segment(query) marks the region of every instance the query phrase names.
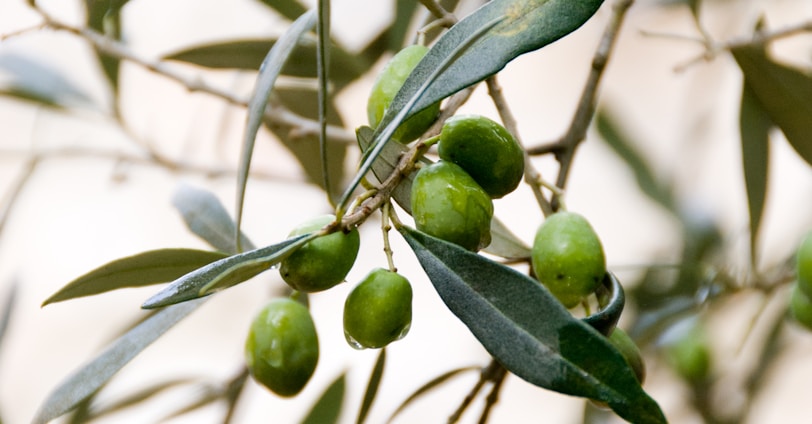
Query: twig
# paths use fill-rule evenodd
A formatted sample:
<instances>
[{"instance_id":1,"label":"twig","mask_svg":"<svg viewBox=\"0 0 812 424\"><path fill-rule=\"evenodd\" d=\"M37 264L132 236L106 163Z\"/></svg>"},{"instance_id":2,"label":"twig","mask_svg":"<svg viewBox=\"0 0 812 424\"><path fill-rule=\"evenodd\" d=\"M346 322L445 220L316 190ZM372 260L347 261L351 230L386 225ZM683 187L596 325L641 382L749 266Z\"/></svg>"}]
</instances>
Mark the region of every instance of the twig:
<instances>
[{"instance_id":1,"label":"twig","mask_svg":"<svg viewBox=\"0 0 812 424\"><path fill-rule=\"evenodd\" d=\"M559 140L552 144L528 149L529 155L534 155L551 152L555 154L560 166L556 186L563 189L566 184L573 159L578 146L586 137L586 133L595 111L600 81L603 75L613 48L617 40L626 13L635 0L618 0L613 7L613 13L601 39L592 61L591 71L589 75L572 121L567 131Z\"/></svg>"},{"instance_id":2,"label":"twig","mask_svg":"<svg viewBox=\"0 0 812 424\"><path fill-rule=\"evenodd\" d=\"M510 109L495 75L486 80L489 95L491 97L503 123L508 131L512 134L522 148L524 155L524 179L529 185L544 215L548 216L553 213L552 207L542 191L540 183L542 179L540 172L534 167L526 150L520 136L516 120Z\"/></svg>"},{"instance_id":3,"label":"twig","mask_svg":"<svg viewBox=\"0 0 812 424\"><path fill-rule=\"evenodd\" d=\"M498 393L499 388L506 375L506 369L493 358L490 363L481 370L479 379L471 389L455 412L451 415L447 421L450 424L457 423L463 414L486 383L493 381L494 385L486 403L486 406L480 421L483 419L487 420L487 416L491 408L498 398L493 391L494 389Z\"/></svg>"},{"instance_id":4,"label":"twig","mask_svg":"<svg viewBox=\"0 0 812 424\"><path fill-rule=\"evenodd\" d=\"M434 0L420 0L421 3L425 8L446 25L450 26L454 24L458 21L455 15L446 10L438 1Z\"/></svg>"},{"instance_id":5,"label":"twig","mask_svg":"<svg viewBox=\"0 0 812 424\"><path fill-rule=\"evenodd\" d=\"M52 17L39 7L34 6L36 11L44 18L43 26L71 33L88 41L99 51L106 54L138 65L146 69L170 79L182 85L190 92L203 92L222 99L231 104L247 108L248 99L211 85L199 78L190 78L176 71L161 61L150 60L140 57L134 53L125 45L89 28L71 26ZM273 103L266 109L265 117L268 122L287 128L297 135L318 135L321 131L319 123L296 114L277 103ZM355 135L341 127L328 125L327 134L330 139L349 144L356 143Z\"/></svg>"}]
</instances>

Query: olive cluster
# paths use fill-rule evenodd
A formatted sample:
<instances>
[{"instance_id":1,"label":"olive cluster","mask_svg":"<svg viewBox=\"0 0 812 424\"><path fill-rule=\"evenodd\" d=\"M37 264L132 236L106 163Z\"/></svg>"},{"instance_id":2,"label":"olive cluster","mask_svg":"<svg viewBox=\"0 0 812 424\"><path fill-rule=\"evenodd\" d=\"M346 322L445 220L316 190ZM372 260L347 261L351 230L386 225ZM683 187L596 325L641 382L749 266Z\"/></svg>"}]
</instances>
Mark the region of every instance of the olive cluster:
<instances>
[{"instance_id":1,"label":"olive cluster","mask_svg":"<svg viewBox=\"0 0 812 424\"><path fill-rule=\"evenodd\" d=\"M307 307L292 298L278 298L270 301L256 316L250 328L245 347L246 365L255 380L280 396L293 396L301 391L314 373L319 358L319 342L313 319ZM411 324L412 308L412 289L408 280L395 272L379 268L371 271L347 296L344 311L344 330L348 343L355 348L380 348L405 336ZM355 261L360 247L360 238L357 228L346 233L338 231L309 241L282 261L279 268L282 279L296 292L311 293L325 291L344 281ZM319 230L335 220L334 215L324 215L303 223L291 232L291 237Z\"/></svg>"}]
</instances>

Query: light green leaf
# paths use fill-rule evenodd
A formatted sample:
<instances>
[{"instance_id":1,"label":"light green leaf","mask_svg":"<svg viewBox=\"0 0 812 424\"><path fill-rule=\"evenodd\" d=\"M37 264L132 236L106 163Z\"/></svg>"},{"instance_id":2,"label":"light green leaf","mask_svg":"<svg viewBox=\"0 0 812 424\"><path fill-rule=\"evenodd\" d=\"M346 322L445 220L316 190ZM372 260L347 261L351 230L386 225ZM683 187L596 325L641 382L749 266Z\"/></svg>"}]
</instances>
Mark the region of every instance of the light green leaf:
<instances>
[{"instance_id":1,"label":"light green leaf","mask_svg":"<svg viewBox=\"0 0 812 424\"><path fill-rule=\"evenodd\" d=\"M113 261L91 271L72 281L44 301L42 306L75 298L94 295L123 288L141 287L171 281L197 269L228 256L225 253L177 248L179 249L162 249L145 252Z\"/></svg>"},{"instance_id":2,"label":"light green leaf","mask_svg":"<svg viewBox=\"0 0 812 424\"><path fill-rule=\"evenodd\" d=\"M386 361L386 347L380 349L379 353L365 391L362 403L356 420L356 424L363 424L374 402L382 379Z\"/></svg>"},{"instance_id":3,"label":"light green leaf","mask_svg":"<svg viewBox=\"0 0 812 424\"><path fill-rule=\"evenodd\" d=\"M272 266L280 262L294 251L317 236L318 232L297 236L276 244L227 257L197 269L175 280L168 286L150 298L141 306L145 309L152 309L166 306L210 295L245 281L267 270Z\"/></svg>"},{"instance_id":4,"label":"light green leaf","mask_svg":"<svg viewBox=\"0 0 812 424\"><path fill-rule=\"evenodd\" d=\"M532 384L565 394L591 398L605 402L620 416L628 421L641 424L667 422L657 403L644 392L634 373L622 355L605 337L590 326L573 316L541 284L509 267L502 265L452 244L406 227L400 227L400 231L414 251L423 268L440 296L451 311L464 323L490 354L509 371Z\"/></svg>"},{"instance_id":5,"label":"light green leaf","mask_svg":"<svg viewBox=\"0 0 812 424\"><path fill-rule=\"evenodd\" d=\"M253 150L258 130L263 121L269 96L284 64L289 58L299 40L304 34L312 29L316 22L316 11L309 11L298 18L268 53L261 66L253 94L248 106L246 127L240 157L240 164L238 173L236 211L236 238L240 233L245 193ZM242 250L238 238L237 251Z\"/></svg>"},{"instance_id":6,"label":"light green leaf","mask_svg":"<svg viewBox=\"0 0 812 424\"><path fill-rule=\"evenodd\" d=\"M178 322L202 305L208 299L198 299L163 309L139 324L115 341L96 358L79 369L60 383L48 396L41 406L33 420L32 424L44 424L64 414L73 408L84 399L92 394L138 354Z\"/></svg>"},{"instance_id":7,"label":"light green leaf","mask_svg":"<svg viewBox=\"0 0 812 424\"><path fill-rule=\"evenodd\" d=\"M217 250L231 254L238 253L235 241L236 225L219 199L210 192L184 184L177 189L172 198L172 204L181 214L187 226L190 230ZM241 232L242 247L251 250L255 249L254 244Z\"/></svg>"},{"instance_id":8,"label":"light green leaf","mask_svg":"<svg viewBox=\"0 0 812 424\"><path fill-rule=\"evenodd\" d=\"M775 62L770 58L763 45L747 45L730 49L733 56L744 74L745 83L768 114L771 121L780 128L791 145L806 162L812 165L812 108L812 75L798 69Z\"/></svg>"},{"instance_id":9,"label":"light green leaf","mask_svg":"<svg viewBox=\"0 0 812 424\"><path fill-rule=\"evenodd\" d=\"M343 372L325 391L311 409L307 416L301 422L301 424L333 424L338 423L344 400L346 375Z\"/></svg>"},{"instance_id":10,"label":"light green leaf","mask_svg":"<svg viewBox=\"0 0 812 424\"><path fill-rule=\"evenodd\" d=\"M739 123L742 151L742 161L745 184L747 195L750 220L750 245L751 263L755 265L757 260L757 241L767 193L769 154L769 133L773 125L767 112L749 86L745 83L742 88L742 95L739 119Z\"/></svg>"},{"instance_id":11,"label":"light green leaf","mask_svg":"<svg viewBox=\"0 0 812 424\"><path fill-rule=\"evenodd\" d=\"M30 57L12 52L0 54L0 75L7 74L6 82L0 86L0 93L29 101L34 101L52 107L66 108L77 107L95 107L93 101L84 90L75 84L55 69Z\"/></svg>"},{"instance_id":12,"label":"light green leaf","mask_svg":"<svg viewBox=\"0 0 812 424\"><path fill-rule=\"evenodd\" d=\"M529 258L531 250L527 245L510 231L496 216L491 221L491 233L492 239L490 245L483 249L485 252L508 259L515 260ZM401 155L409 149L400 143L387 143L383 148L376 161L372 163L372 172L380 183L388 178L395 169ZM415 175L413 173L404 177L392 192L392 197L407 213L411 213L411 186ZM363 126L358 128L356 132L359 145L364 152L370 146L373 129ZM422 158L423 163L432 163L428 158Z\"/></svg>"},{"instance_id":13,"label":"light green leaf","mask_svg":"<svg viewBox=\"0 0 812 424\"><path fill-rule=\"evenodd\" d=\"M15 306L17 301L17 291L18 283L14 280L10 285L10 289L8 292L0 310L0 348L2 348L3 343L11 318Z\"/></svg>"}]
</instances>

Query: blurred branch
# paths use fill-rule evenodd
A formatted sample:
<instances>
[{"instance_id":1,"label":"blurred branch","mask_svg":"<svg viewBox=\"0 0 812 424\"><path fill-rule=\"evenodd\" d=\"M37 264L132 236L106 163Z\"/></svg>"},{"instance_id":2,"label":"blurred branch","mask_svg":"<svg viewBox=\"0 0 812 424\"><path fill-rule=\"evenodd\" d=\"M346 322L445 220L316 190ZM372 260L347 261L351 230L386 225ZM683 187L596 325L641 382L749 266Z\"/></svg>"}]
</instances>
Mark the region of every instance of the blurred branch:
<instances>
[{"instance_id":1,"label":"blurred branch","mask_svg":"<svg viewBox=\"0 0 812 424\"><path fill-rule=\"evenodd\" d=\"M635 0L618 0L613 6L612 15L593 58L590 72L572 121L566 133L558 140L550 144L528 149L528 154L535 155L550 153L554 153L560 164L560 168L556 183L559 188L564 188L577 147L586 137L587 130L595 112L600 81L603 75L627 11L633 4Z\"/></svg>"},{"instance_id":2,"label":"blurred branch","mask_svg":"<svg viewBox=\"0 0 812 424\"><path fill-rule=\"evenodd\" d=\"M122 60L126 60L172 80L184 86L189 92L203 92L222 99L231 104L243 107L248 107L248 99L211 85L199 78L190 78L176 71L161 61L149 60L138 56L125 45L89 28L73 26L53 18L46 12L34 4L34 9L41 15L44 20L43 26L73 34L86 40L103 53ZM318 135L321 131L319 123L296 114L276 103L270 103L265 112L266 119L272 123L289 129L292 135L302 137L312 135ZM327 130L328 138L350 144L356 144L355 134L340 127L328 125Z\"/></svg>"},{"instance_id":3,"label":"blurred branch","mask_svg":"<svg viewBox=\"0 0 812 424\"><path fill-rule=\"evenodd\" d=\"M37 166L39 161L34 158L29 158L25 164L21 175L16 183L11 188L7 196L0 205L3 208L0 211L0 233L1 235L6 223L16 201L33 174Z\"/></svg>"}]
</instances>

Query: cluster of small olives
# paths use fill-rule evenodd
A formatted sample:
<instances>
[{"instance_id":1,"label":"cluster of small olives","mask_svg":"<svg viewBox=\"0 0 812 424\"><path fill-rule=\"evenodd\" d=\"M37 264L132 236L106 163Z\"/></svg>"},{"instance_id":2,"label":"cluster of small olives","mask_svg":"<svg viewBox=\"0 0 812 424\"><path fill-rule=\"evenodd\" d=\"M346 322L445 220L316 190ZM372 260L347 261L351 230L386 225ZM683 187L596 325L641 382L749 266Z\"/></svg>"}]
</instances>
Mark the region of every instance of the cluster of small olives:
<instances>
[{"instance_id":1,"label":"cluster of small olives","mask_svg":"<svg viewBox=\"0 0 812 424\"><path fill-rule=\"evenodd\" d=\"M293 396L300 392L312 376L319 358L319 344L315 326L307 306L290 298L278 298L270 301L256 316L250 328L245 345L246 365L256 381L280 396ZM412 308L412 288L407 279L397 273L380 268L372 271L351 291L346 300L344 312L344 330L348 343L355 348L380 348L405 336L411 326ZM310 240L280 263L280 276L294 291L309 293L324 291L344 281L355 262L360 245L360 237L357 229L347 232L338 231ZM319 230L335 220L334 215L323 215L305 222L295 228L289 236L296 236Z\"/></svg>"},{"instance_id":2,"label":"cluster of small olives","mask_svg":"<svg viewBox=\"0 0 812 424\"><path fill-rule=\"evenodd\" d=\"M796 253L796 262L795 266L796 276L796 281L792 289L790 300L790 314L796 321L807 329L812 330L812 232L809 232L802 241Z\"/></svg>"},{"instance_id":3,"label":"cluster of small olives","mask_svg":"<svg viewBox=\"0 0 812 424\"><path fill-rule=\"evenodd\" d=\"M560 211L548 217L537 230L532 249L531 257L532 267L538 280L567 308L573 308L598 289L607 273L603 246L593 228L583 216L574 212Z\"/></svg>"}]
</instances>

